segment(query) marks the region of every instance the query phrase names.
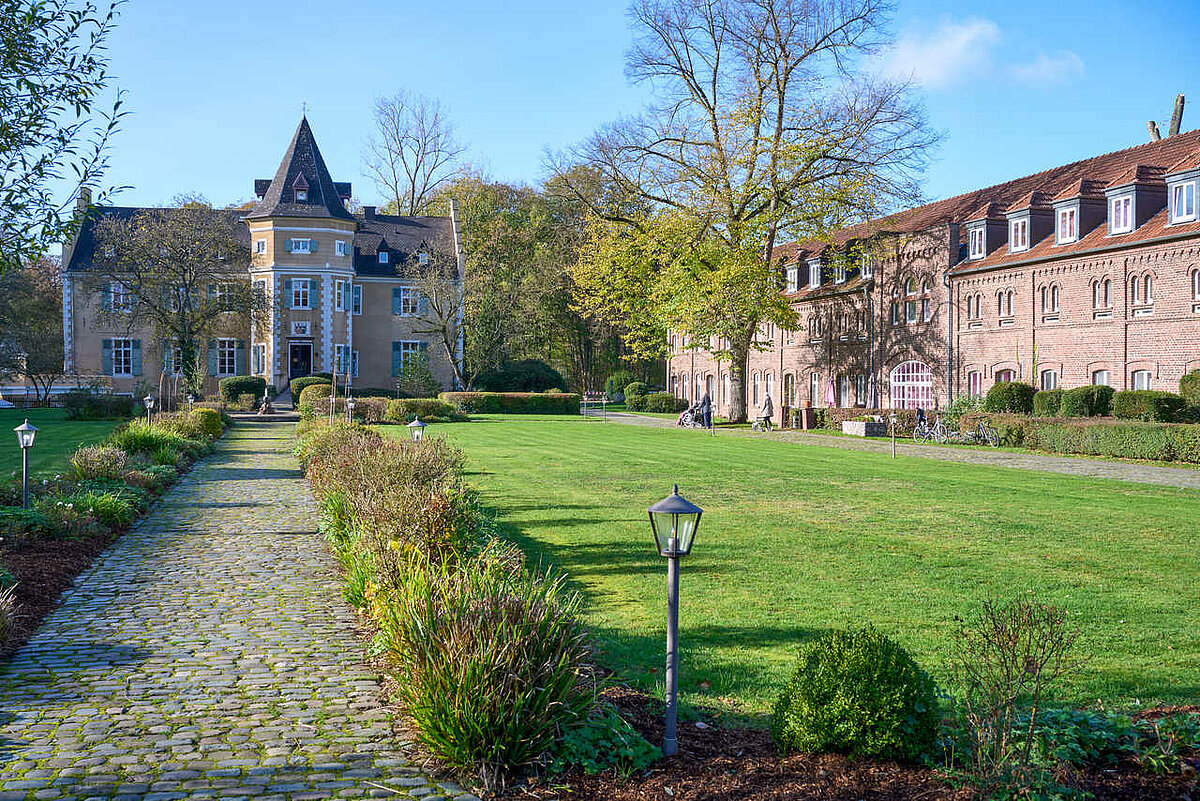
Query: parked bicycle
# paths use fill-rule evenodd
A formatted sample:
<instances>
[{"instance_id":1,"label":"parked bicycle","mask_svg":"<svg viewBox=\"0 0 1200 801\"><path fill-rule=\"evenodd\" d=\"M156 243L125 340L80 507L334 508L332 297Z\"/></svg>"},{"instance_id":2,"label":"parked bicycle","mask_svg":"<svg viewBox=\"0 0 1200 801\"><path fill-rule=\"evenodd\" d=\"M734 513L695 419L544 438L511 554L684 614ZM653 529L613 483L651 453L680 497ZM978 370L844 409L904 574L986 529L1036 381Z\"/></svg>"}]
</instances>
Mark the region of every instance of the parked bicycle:
<instances>
[{"instance_id":1,"label":"parked bicycle","mask_svg":"<svg viewBox=\"0 0 1200 801\"><path fill-rule=\"evenodd\" d=\"M986 420L981 419L977 424L975 429L965 432L964 435L969 442L977 444L986 444L992 447L999 447L999 438L997 430Z\"/></svg>"},{"instance_id":2,"label":"parked bicycle","mask_svg":"<svg viewBox=\"0 0 1200 801\"><path fill-rule=\"evenodd\" d=\"M950 435L939 413L936 417L934 423L930 425L923 409L918 409L916 423L913 434L913 439L918 443L925 443L932 440L944 444L950 440Z\"/></svg>"}]
</instances>

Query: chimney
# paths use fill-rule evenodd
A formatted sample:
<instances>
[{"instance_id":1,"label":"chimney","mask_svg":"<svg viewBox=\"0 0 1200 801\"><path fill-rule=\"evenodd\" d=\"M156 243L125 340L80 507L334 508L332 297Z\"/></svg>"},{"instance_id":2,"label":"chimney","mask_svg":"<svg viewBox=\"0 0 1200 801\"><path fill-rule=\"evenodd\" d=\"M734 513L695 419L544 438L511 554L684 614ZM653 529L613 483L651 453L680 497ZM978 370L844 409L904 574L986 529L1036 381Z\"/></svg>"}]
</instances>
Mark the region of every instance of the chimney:
<instances>
[{"instance_id":1,"label":"chimney","mask_svg":"<svg viewBox=\"0 0 1200 801\"><path fill-rule=\"evenodd\" d=\"M92 193L90 188L85 187L81 187L77 201L77 208L80 213L86 212L92 204Z\"/></svg>"},{"instance_id":2,"label":"chimney","mask_svg":"<svg viewBox=\"0 0 1200 801\"><path fill-rule=\"evenodd\" d=\"M363 206L362 208L364 219L369 220L373 220L376 216L376 206L370 205L372 206Z\"/></svg>"},{"instance_id":3,"label":"chimney","mask_svg":"<svg viewBox=\"0 0 1200 801\"><path fill-rule=\"evenodd\" d=\"M1147 121L1147 127L1150 137L1150 142L1159 141L1161 137L1158 127L1155 121Z\"/></svg>"},{"instance_id":4,"label":"chimney","mask_svg":"<svg viewBox=\"0 0 1200 801\"><path fill-rule=\"evenodd\" d=\"M1169 130L1168 136L1174 136L1178 134L1180 130L1184 108L1185 98L1182 93L1177 96Z\"/></svg>"}]
</instances>

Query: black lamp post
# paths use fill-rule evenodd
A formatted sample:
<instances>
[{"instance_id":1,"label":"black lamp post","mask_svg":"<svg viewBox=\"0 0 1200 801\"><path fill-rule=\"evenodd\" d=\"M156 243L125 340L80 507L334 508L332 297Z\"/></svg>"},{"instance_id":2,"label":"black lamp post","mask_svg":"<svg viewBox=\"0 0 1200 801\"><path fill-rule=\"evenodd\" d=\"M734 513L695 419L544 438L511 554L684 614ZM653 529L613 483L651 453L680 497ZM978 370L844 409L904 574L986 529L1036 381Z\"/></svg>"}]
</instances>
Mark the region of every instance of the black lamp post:
<instances>
[{"instance_id":1,"label":"black lamp post","mask_svg":"<svg viewBox=\"0 0 1200 801\"><path fill-rule=\"evenodd\" d=\"M26 419L24 423L14 429L20 446L22 450L23 476L23 489L22 493L23 503L23 508L27 509L29 504L29 480L28 457L29 450L33 446L37 429Z\"/></svg>"},{"instance_id":2,"label":"black lamp post","mask_svg":"<svg viewBox=\"0 0 1200 801\"><path fill-rule=\"evenodd\" d=\"M152 412L155 404L155 397L149 394L143 399L147 414L147 425L151 423Z\"/></svg>"},{"instance_id":3,"label":"black lamp post","mask_svg":"<svg viewBox=\"0 0 1200 801\"><path fill-rule=\"evenodd\" d=\"M703 510L680 496L677 483L670 495L647 509L659 555L668 558L668 616L666 664L666 706L663 750L665 755L675 755L678 749L676 732L677 714L677 663L679 559L690 554Z\"/></svg>"},{"instance_id":4,"label":"black lamp post","mask_svg":"<svg viewBox=\"0 0 1200 801\"><path fill-rule=\"evenodd\" d=\"M412 441L417 443L423 439L424 430L426 426L425 422L420 421L419 417L414 417L414 420L408 424Z\"/></svg>"}]
</instances>

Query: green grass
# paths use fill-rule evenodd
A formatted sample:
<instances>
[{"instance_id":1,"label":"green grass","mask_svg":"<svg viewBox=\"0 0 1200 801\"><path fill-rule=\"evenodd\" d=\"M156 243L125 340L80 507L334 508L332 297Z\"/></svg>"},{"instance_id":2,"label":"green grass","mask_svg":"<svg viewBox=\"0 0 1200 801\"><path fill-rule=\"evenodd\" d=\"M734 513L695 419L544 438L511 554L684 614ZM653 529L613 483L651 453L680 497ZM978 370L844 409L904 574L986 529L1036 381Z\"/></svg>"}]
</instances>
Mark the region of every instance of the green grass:
<instances>
[{"instance_id":1,"label":"green grass","mask_svg":"<svg viewBox=\"0 0 1200 801\"><path fill-rule=\"evenodd\" d=\"M21 468L21 454L13 428L22 424L26 417L38 430L29 457L31 474L49 474L62 473L71 469L70 458L80 445L97 443L105 439L116 425L118 421L67 421L65 409L33 408L28 409L0 409L0 480L10 477L14 471L19 475Z\"/></svg>"},{"instance_id":2,"label":"green grass","mask_svg":"<svg viewBox=\"0 0 1200 801\"><path fill-rule=\"evenodd\" d=\"M969 614L984 596L1035 590L1068 607L1084 633L1081 650L1090 663L1058 698L1081 704L1194 703L1200 695L1200 639L1195 635L1200 598L1200 493L1188 490L849 451L832 448L550 417L483 416L471 424L431 427L428 434L447 436L469 454L469 478L502 525L533 559L564 568L586 597L603 662L635 685L654 691L662 685L665 627L665 562L654 552L645 509L679 483L682 494L706 509L696 545L681 572L681 691L684 699L754 715L766 712L790 671L795 646L831 628L871 622L903 643L941 683L947 682L946 658L955 616Z\"/></svg>"}]
</instances>

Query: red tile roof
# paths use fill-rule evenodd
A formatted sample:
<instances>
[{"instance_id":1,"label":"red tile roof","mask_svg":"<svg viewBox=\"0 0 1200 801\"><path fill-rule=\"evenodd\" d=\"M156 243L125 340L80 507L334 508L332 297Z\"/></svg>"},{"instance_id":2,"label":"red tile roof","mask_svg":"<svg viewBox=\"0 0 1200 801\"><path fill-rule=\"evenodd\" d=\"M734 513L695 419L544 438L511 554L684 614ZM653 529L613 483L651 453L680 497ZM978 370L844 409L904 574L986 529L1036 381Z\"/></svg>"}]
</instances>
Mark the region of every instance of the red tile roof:
<instances>
[{"instance_id":1,"label":"red tile roof","mask_svg":"<svg viewBox=\"0 0 1200 801\"><path fill-rule=\"evenodd\" d=\"M969 214L989 203L997 203L1001 209L1011 210L1026 207L1032 194L1039 191L1047 197L1055 197L1066 191L1079 188L1084 179L1103 185L1111 186L1139 165L1156 166L1170 165L1168 173L1200 166L1200 128L1152 142L1075 162L1011 181L942 200L836 231L831 237L833 244L843 246L851 241L886 232L916 232L953 222L966 222ZM777 256L788 261L814 254L828 246L824 241L810 240L781 245L774 250ZM1066 251L1087 249L1083 243L1091 243L1094 231L1073 245L1055 248L1055 255ZM1003 248L987 258L959 266L973 268L990 261L1008 248ZM1030 258L1045 243L1038 243L1028 251L1014 255L1013 260ZM1142 237L1142 232L1154 224L1158 216L1124 237ZM1171 226L1171 232L1184 230L1188 226ZM1101 237L1107 234L1101 225ZM1111 237L1116 242L1123 237Z\"/></svg>"}]
</instances>

